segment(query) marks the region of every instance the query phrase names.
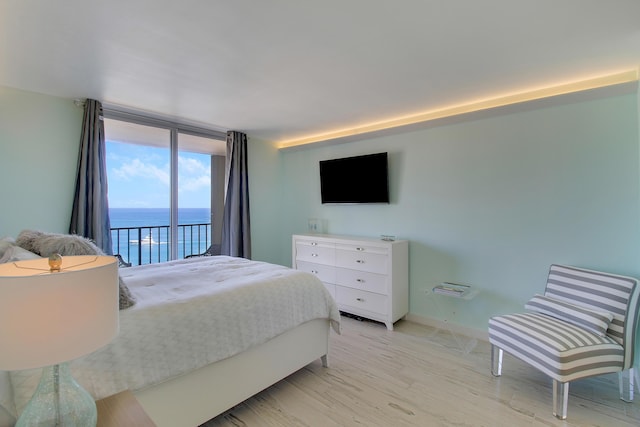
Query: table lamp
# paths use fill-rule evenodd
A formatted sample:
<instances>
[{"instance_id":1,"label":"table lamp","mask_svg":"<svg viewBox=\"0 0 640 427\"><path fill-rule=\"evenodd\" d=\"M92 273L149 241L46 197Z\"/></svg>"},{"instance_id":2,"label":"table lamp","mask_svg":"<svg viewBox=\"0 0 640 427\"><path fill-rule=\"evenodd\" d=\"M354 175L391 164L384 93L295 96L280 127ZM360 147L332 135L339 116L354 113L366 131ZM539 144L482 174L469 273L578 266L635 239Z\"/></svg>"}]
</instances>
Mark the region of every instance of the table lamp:
<instances>
[{"instance_id":1,"label":"table lamp","mask_svg":"<svg viewBox=\"0 0 640 427\"><path fill-rule=\"evenodd\" d=\"M35 393L20 415L16 427L31 426L87 427L96 425L97 413L94 399L71 376L68 361L88 354L106 345L118 334L119 322L118 272L116 258L109 256L53 256L45 258L0 264L0 370L18 370L44 367L40 382Z\"/></svg>"}]
</instances>

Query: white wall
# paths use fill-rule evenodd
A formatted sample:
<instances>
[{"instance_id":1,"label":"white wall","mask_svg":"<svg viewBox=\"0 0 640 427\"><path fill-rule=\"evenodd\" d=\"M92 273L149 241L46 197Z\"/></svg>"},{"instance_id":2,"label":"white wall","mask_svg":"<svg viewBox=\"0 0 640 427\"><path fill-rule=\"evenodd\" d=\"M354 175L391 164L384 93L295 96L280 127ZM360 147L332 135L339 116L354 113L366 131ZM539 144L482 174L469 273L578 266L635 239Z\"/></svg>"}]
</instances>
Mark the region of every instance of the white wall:
<instances>
[{"instance_id":1,"label":"white wall","mask_svg":"<svg viewBox=\"0 0 640 427\"><path fill-rule=\"evenodd\" d=\"M306 232L308 217L325 220L328 233L370 236L389 234L410 240L410 312L417 317L446 319L461 326L485 330L490 315L520 310L527 299L543 290L550 263L565 263L640 277L640 180L637 93L578 100L571 97L525 109L505 109L497 115L414 131L328 146L313 146L279 153L279 164L255 165L264 158L277 159L273 145L253 140L250 147L253 257L290 265L290 234ZM391 205L324 205L320 204L318 164L319 160L382 151L390 152ZM481 291L473 301L462 302L444 298L437 299L425 292L443 281L470 284ZM275 209L278 191L282 200Z\"/></svg>"},{"instance_id":2,"label":"white wall","mask_svg":"<svg viewBox=\"0 0 640 427\"><path fill-rule=\"evenodd\" d=\"M75 106L72 100L49 96L0 86L0 184L0 237L17 235L21 229L31 228L55 232L68 232L74 189L83 110Z\"/></svg>"}]
</instances>

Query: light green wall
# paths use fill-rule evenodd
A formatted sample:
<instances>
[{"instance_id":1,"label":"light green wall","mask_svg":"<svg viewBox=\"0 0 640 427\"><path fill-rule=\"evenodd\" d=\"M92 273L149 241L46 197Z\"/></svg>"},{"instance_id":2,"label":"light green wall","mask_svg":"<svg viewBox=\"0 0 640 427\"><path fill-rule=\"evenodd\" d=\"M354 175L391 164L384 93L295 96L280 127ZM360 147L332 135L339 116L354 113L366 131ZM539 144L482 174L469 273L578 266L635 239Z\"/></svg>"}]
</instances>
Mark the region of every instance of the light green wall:
<instances>
[{"instance_id":1,"label":"light green wall","mask_svg":"<svg viewBox=\"0 0 640 427\"><path fill-rule=\"evenodd\" d=\"M70 219L83 111L70 100L0 86L0 190L0 198L2 206L0 217L0 236L16 236L21 229L32 228L55 232L67 232Z\"/></svg>"},{"instance_id":2,"label":"light green wall","mask_svg":"<svg viewBox=\"0 0 640 427\"><path fill-rule=\"evenodd\" d=\"M308 218L324 219L327 232L365 236L391 234L410 240L410 308L412 315L447 320L484 331L489 315L521 309L523 303L536 292L542 292L549 263L567 263L640 277L640 203L639 96L635 93L529 109L447 125L335 145L280 151L271 143L249 137L249 153L253 258L290 266L292 234L306 231ZM61 232L67 231L73 192L82 113L70 100L0 87L0 197L1 203L0 236L15 235L25 227ZM390 154L392 201L391 205L357 206L325 206L319 203L318 160L387 150ZM481 290L478 297L466 303L442 298L438 307L425 291L443 280L470 284Z\"/></svg>"},{"instance_id":3,"label":"light green wall","mask_svg":"<svg viewBox=\"0 0 640 427\"><path fill-rule=\"evenodd\" d=\"M258 140L248 135L248 156L249 170L250 208L252 255L253 259L285 265L291 265L287 260L291 258L290 249L286 243L291 241L291 237L286 235L287 231L279 231L283 225L282 209L283 191L281 165L281 154L273 143Z\"/></svg>"},{"instance_id":4,"label":"light green wall","mask_svg":"<svg viewBox=\"0 0 640 427\"><path fill-rule=\"evenodd\" d=\"M367 236L391 234L410 241L410 313L425 318L445 319L465 327L485 330L489 316L521 309L527 299L543 290L550 263L564 263L640 277L640 170L637 93L578 100L571 98L526 109L505 109L500 114L414 131L328 146L312 146L275 154L273 145L253 140L249 152L253 160L250 177L254 258L290 265L291 234L306 232L308 218L323 219L328 233ZM369 153L381 151L390 152L391 205L324 205L320 204L318 160ZM470 302L434 296L426 291L443 281L470 284L481 292ZM266 157L280 162L255 165Z\"/></svg>"}]
</instances>

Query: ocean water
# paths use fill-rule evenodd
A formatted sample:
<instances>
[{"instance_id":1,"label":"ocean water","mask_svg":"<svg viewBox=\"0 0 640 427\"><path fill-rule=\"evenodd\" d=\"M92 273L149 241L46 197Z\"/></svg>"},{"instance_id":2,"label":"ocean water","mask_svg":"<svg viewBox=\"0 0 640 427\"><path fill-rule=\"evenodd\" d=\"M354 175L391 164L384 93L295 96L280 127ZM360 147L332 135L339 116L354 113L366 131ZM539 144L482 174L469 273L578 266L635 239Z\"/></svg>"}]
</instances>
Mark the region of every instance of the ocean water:
<instances>
[{"instance_id":1,"label":"ocean water","mask_svg":"<svg viewBox=\"0 0 640 427\"><path fill-rule=\"evenodd\" d=\"M161 262L169 260L169 233L170 210L166 208L110 208L109 213L112 232L113 250L114 254L119 254L127 261L135 265ZM202 253L211 245L211 225L210 208L180 208L178 212L178 260L187 255Z\"/></svg>"}]
</instances>

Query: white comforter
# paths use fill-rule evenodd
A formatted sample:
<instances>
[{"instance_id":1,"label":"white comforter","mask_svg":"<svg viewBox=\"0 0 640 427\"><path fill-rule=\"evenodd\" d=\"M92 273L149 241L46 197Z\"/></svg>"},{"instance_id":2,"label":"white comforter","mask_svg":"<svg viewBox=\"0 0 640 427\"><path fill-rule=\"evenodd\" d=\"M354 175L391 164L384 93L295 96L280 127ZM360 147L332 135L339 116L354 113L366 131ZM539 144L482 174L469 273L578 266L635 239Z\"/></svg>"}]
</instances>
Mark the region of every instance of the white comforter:
<instances>
[{"instance_id":1,"label":"white comforter","mask_svg":"<svg viewBox=\"0 0 640 427\"><path fill-rule=\"evenodd\" d=\"M229 357L268 340L307 321L318 318L330 319L334 330L339 333L339 313L335 302L322 284L315 276L281 266L238 258L221 256L197 258L121 269L121 276L137 300L136 306L120 312L120 332L118 337L103 349L71 363L72 374L97 400L126 389L135 390L150 386L219 360ZM35 388L40 374L39 370L11 372L15 408L9 410L20 412Z\"/></svg>"}]
</instances>

